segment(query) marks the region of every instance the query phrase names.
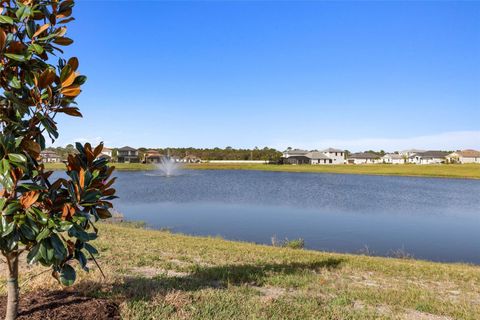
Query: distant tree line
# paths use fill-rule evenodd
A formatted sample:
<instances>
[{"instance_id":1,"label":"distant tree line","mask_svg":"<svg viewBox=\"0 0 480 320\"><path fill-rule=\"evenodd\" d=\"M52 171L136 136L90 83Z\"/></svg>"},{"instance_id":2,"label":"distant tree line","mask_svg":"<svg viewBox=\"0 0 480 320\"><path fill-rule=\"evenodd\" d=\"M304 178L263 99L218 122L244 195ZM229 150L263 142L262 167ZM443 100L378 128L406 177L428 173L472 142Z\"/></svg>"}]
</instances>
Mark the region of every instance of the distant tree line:
<instances>
[{"instance_id":1,"label":"distant tree line","mask_svg":"<svg viewBox=\"0 0 480 320\"><path fill-rule=\"evenodd\" d=\"M204 160L259 160L278 161L282 157L282 153L276 149L267 147L261 148L256 147L252 149L237 149L229 146L225 148L191 148L193 147L185 148L159 148L153 149L143 148L139 148L139 154L143 153L149 150L156 150L162 154L183 158L187 156L194 156Z\"/></svg>"}]
</instances>

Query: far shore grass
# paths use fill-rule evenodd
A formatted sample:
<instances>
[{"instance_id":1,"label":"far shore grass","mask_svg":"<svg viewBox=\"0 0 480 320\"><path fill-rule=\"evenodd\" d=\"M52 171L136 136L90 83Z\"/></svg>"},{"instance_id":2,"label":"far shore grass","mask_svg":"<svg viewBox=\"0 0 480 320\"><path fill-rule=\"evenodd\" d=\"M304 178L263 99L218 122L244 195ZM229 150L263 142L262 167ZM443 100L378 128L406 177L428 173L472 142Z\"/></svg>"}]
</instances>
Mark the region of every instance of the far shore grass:
<instances>
[{"instance_id":1,"label":"far shore grass","mask_svg":"<svg viewBox=\"0 0 480 320\"><path fill-rule=\"evenodd\" d=\"M450 178L480 179L480 164L450 164L428 165L419 165L409 164L403 165L381 164L351 165L286 165L264 164L255 164L215 163L208 163L187 164L182 168L192 170L255 170L264 171L287 172L324 173L351 174L376 175L403 176L435 177ZM126 171L155 170L155 166L150 164L130 163L115 163L117 170ZM66 167L62 163L57 164L46 164L47 168L53 170L62 170Z\"/></svg>"},{"instance_id":2,"label":"far shore grass","mask_svg":"<svg viewBox=\"0 0 480 320\"><path fill-rule=\"evenodd\" d=\"M143 229L133 224L114 224L100 223L100 238L94 242L100 252L97 259L105 274L105 279L90 260L91 270L88 274L78 269L77 283L71 290L77 290L87 295L114 300L120 304L122 319L364 319L426 319L431 320L480 319L480 267L466 264L447 264L413 260L330 253L227 241L217 237L195 237L161 231ZM56 290L61 288L47 272L30 279L44 270L41 266L27 267L23 261L21 268L22 292L34 290ZM5 294L5 265L0 263L0 296Z\"/></svg>"}]
</instances>

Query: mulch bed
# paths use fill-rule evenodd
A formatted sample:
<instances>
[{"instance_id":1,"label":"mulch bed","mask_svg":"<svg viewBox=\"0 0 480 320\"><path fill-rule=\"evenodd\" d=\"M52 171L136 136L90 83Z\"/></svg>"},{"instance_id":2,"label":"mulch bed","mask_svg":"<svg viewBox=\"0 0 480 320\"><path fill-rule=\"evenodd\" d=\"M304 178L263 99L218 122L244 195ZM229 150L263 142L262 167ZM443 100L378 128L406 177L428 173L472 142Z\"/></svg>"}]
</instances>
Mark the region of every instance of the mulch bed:
<instances>
[{"instance_id":1,"label":"mulch bed","mask_svg":"<svg viewBox=\"0 0 480 320\"><path fill-rule=\"evenodd\" d=\"M103 320L120 319L119 309L117 304L109 300L87 297L77 292L66 290L64 291L39 291L21 294L20 299L20 307L18 319L47 320L94 320ZM4 317L6 310L6 296L0 296L0 318Z\"/></svg>"}]
</instances>

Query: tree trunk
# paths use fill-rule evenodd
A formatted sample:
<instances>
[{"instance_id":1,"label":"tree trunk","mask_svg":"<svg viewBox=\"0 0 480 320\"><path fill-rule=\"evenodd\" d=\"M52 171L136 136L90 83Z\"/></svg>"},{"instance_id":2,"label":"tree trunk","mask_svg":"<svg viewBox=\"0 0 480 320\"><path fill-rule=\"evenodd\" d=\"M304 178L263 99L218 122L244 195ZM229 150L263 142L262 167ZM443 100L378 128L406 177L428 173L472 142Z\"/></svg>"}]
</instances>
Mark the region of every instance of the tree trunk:
<instances>
[{"instance_id":1,"label":"tree trunk","mask_svg":"<svg viewBox=\"0 0 480 320\"><path fill-rule=\"evenodd\" d=\"M7 256L8 271L7 286L7 304L6 315L5 320L14 320L17 318L19 302L19 297L18 274L18 256L17 252Z\"/></svg>"}]
</instances>

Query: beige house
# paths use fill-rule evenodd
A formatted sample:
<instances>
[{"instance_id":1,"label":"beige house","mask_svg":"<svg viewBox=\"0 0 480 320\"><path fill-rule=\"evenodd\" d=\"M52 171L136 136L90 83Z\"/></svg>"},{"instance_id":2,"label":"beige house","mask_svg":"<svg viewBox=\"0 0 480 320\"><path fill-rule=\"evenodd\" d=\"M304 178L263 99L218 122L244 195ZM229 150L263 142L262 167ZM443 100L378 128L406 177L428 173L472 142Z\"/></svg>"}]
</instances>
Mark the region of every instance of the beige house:
<instances>
[{"instance_id":1,"label":"beige house","mask_svg":"<svg viewBox=\"0 0 480 320\"><path fill-rule=\"evenodd\" d=\"M446 157L449 163L459 163L463 164L468 163L480 163L480 151L473 150L471 149L466 149L468 150L463 150L454 152L450 154Z\"/></svg>"},{"instance_id":2,"label":"beige house","mask_svg":"<svg viewBox=\"0 0 480 320\"><path fill-rule=\"evenodd\" d=\"M444 163L447 161L446 157L449 153L442 151L428 151L424 152L418 153L411 157L409 158L412 159L412 163L419 164L439 164Z\"/></svg>"},{"instance_id":3,"label":"beige house","mask_svg":"<svg viewBox=\"0 0 480 320\"><path fill-rule=\"evenodd\" d=\"M355 153L351 154L347 160L347 163L352 164L372 164L377 163L380 161L380 157L376 154L365 152L367 153Z\"/></svg>"},{"instance_id":4,"label":"beige house","mask_svg":"<svg viewBox=\"0 0 480 320\"><path fill-rule=\"evenodd\" d=\"M393 153L388 153L390 154L385 154L381 159L382 162L388 164L403 164L406 162L405 158L406 157L399 154Z\"/></svg>"},{"instance_id":5,"label":"beige house","mask_svg":"<svg viewBox=\"0 0 480 320\"><path fill-rule=\"evenodd\" d=\"M41 158L41 162L46 163L59 163L61 162L61 158L56 152L49 150L45 150L40 153Z\"/></svg>"},{"instance_id":6,"label":"beige house","mask_svg":"<svg viewBox=\"0 0 480 320\"><path fill-rule=\"evenodd\" d=\"M164 156L157 151L152 149L153 150L148 150L146 151L144 156L143 163L160 163L162 159Z\"/></svg>"}]
</instances>

